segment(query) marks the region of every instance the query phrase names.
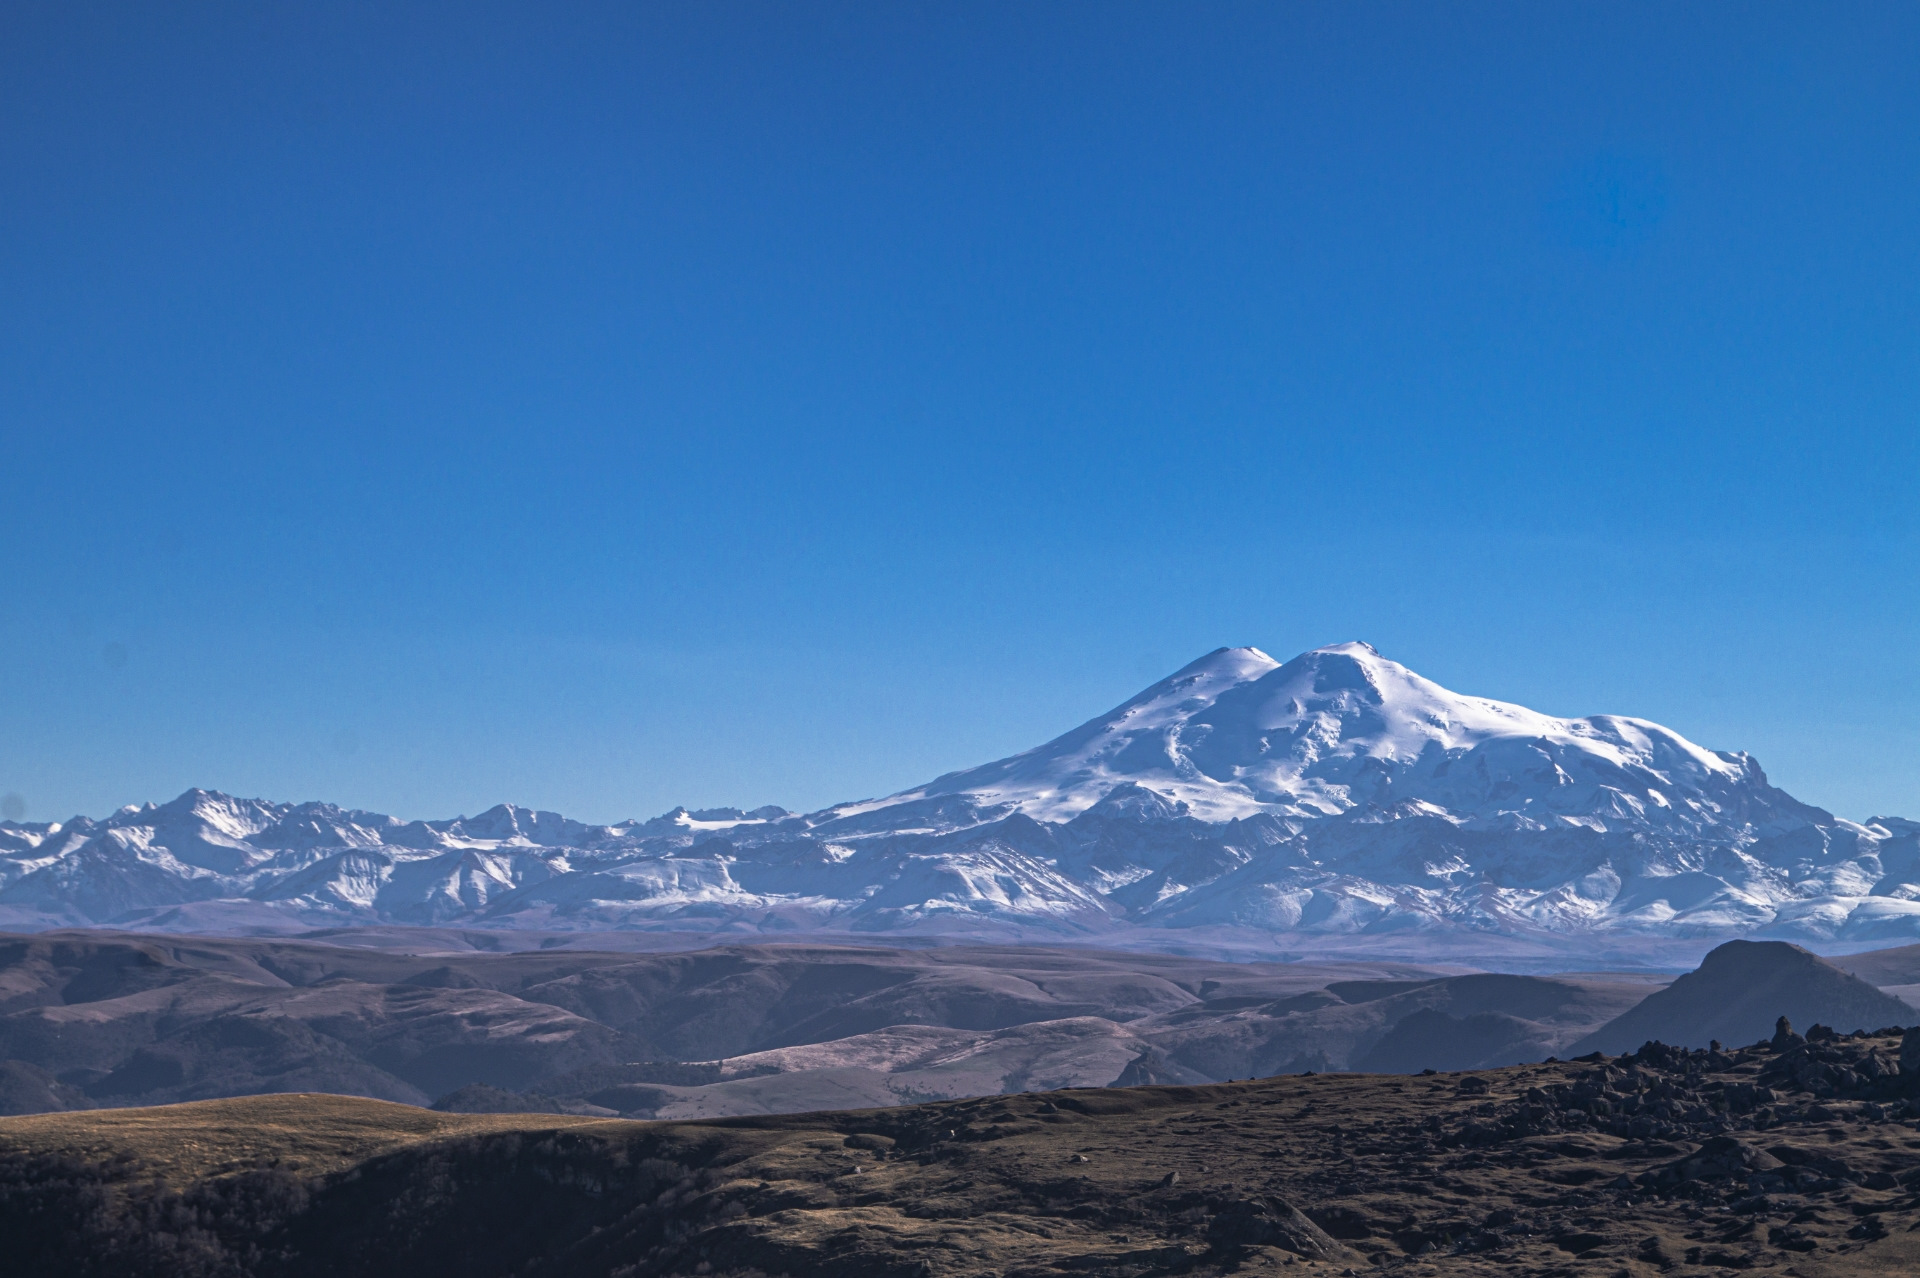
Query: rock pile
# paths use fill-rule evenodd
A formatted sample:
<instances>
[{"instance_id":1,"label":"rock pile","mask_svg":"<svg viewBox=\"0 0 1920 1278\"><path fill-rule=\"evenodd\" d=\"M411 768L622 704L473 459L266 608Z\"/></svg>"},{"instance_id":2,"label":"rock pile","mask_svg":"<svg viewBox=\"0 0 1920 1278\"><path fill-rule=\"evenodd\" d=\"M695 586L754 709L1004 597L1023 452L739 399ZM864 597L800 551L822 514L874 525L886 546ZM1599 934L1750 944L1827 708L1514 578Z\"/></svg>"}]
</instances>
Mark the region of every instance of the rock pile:
<instances>
[{"instance_id":1,"label":"rock pile","mask_svg":"<svg viewBox=\"0 0 1920 1278\"><path fill-rule=\"evenodd\" d=\"M1598 1053L1579 1062L1592 1066L1563 1083L1531 1089L1515 1101L1488 1105L1441 1136L1442 1146L1484 1150L1532 1137L1591 1132L1626 1139L1642 1150L1696 1142L1695 1148L1614 1188L1635 1193L1726 1203L1747 1214L1769 1210L1771 1195L1824 1193L1854 1185L1890 1191L1905 1182L1884 1171L1861 1171L1840 1158L1792 1140L1793 1128L1816 1124L1913 1122L1920 1114L1920 1030L1891 1029L1842 1035L1818 1024L1800 1036L1783 1016L1772 1039L1736 1051L1681 1049L1650 1041L1633 1053L1610 1059ZM1798 1234L1777 1230L1776 1245L1794 1248ZM1899 1037L1898 1061L1888 1040ZM1920 1189L1920 1170L1907 1177Z\"/></svg>"}]
</instances>

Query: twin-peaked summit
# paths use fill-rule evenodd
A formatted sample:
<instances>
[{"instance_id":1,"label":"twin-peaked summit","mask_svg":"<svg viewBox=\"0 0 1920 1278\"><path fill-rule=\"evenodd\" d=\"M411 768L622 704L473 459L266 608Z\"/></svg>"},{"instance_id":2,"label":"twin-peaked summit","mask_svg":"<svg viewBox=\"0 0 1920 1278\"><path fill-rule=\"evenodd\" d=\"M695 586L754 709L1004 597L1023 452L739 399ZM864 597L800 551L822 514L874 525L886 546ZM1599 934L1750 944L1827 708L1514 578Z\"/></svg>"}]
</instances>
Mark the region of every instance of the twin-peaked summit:
<instances>
[{"instance_id":1,"label":"twin-peaked summit","mask_svg":"<svg viewBox=\"0 0 1920 1278\"><path fill-rule=\"evenodd\" d=\"M1312 650L1282 664L1256 648L1222 648L1196 661L1108 713L1030 751L942 778L886 800L836 810L872 812L938 797L964 796L985 811L1016 811L1041 821L1069 821L1126 783L1149 789L1192 817L1216 823L1263 813L1306 820L1404 804L1427 805L1473 822L1498 818L1602 829L1623 823L1659 828L1710 825L1755 802L1808 818L1816 813L1771 787L1748 755L1712 753L1654 722L1611 716L1563 720L1503 702L1457 694L1386 658L1365 642L1349 642Z\"/></svg>"},{"instance_id":2,"label":"twin-peaked summit","mask_svg":"<svg viewBox=\"0 0 1920 1278\"><path fill-rule=\"evenodd\" d=\"M1920 936L1920 824L1891 818L1849 823L1775 789L1748 755L1710 751L1653 722L1612 716L1566 719L1445 689L1359 643L1338 643L1281 663L1255 648L1220 648L1116 708L1037 748L890 796L799 815L775 807L707 810L599 826L505 804L474 817L409 822L321 803L279 804L194 790L169 803L52 825L0 824L0 927L98 923L187 930L394 922L551 929L921 932L1133 938L1159 928L1296 950L1316 939L1373 937L1428 952L1501 935L1578 948L1624 933L1681 936L1770 935L1848 939Z\"/></svg>"}]
</instances>

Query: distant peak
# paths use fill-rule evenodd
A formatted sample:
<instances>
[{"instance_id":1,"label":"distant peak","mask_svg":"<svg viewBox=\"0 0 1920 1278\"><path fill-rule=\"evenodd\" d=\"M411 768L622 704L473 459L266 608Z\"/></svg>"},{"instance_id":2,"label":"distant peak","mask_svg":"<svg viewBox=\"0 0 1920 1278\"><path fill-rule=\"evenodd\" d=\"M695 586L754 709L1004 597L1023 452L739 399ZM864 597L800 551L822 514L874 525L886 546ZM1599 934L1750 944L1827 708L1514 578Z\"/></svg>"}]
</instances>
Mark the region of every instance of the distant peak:
<instances>
[{"instance_id":1,"label":"distant peak","mask_svg":"<svg viewBox=\"0 0 1920 1278\"><path fill-rule=\"evenodd\" d=\"M1782 941L1740 939L1727 942L1710 951L1700 962L1700 972L1730 970L1749 972L1761 969L1797 969L1815 966L1827 966L1826 961L1802 946Z\"/></svg>"},{"instance_id":2,"label":"distant peak","mask_svg":"<svg viewBox=\"0 0 1920 1278\"><path fill-rule=\"evenodd\" d=\"M236 811L244 807L264 805L262 800L242 800L221 791L192 787L165 803L146 805L141 809L170 814L189 814L210 811Z\"/></svg>"},{"instance_id":3,"label":"distant peak","mask_svg":"<svg viewBox=\"0 0 1920 1278\"><path fill-rule=\"evenodd\" d=\"M1195 666L1212 664L1225 660L1273 661L1271 657L1261 649L1251 646L1221 646L1211 651L1190 665Z\"/></svg>"},{"instance_id":4,"label":"distant peak","mask_svg":"<svg viewBox=\"0 0 1920 1278\"><path fill-rule=\"evenodd\" d=\"M1376 657L1382 656L1373 645L1364 641L1354 640L1324 646L1313 650L1312 653L1323 653L1349 655L1363 653Z\"/></svg>"},{"instance_id":5,"label":"distant peak","mask_svg":"<svg viewBox=\"0 0 1920 1278\"><path fill-rule=\"evenodd\" d=\"M1240 647L1220 647L1183 667L1168 678L1176 679L1197 675L1224 675L1241 678L1255 677L1279 666L1279 662L1257 647L1244 646Z\"/></svg>"}]
</instances>

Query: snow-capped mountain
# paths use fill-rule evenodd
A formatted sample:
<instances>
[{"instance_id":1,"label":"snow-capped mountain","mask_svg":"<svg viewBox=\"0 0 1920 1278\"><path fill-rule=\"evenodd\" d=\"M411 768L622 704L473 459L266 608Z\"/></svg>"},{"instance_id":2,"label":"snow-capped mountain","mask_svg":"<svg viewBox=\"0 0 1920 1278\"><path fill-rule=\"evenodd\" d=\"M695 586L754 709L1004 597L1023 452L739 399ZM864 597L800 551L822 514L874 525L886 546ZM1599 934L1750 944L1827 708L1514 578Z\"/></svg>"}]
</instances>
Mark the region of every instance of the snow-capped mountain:
<instances>
[{"instance_id":1,"label":"snow-capped mountain","mask_svg":"<svg viewBox=\"0 0 1920 1278\"><path fill-rule=\"evenodd\" d=\"M1254 648L1222 649L1186 667L1100 719L1029 752L946 777L888 800L836 809L848 816L959 796L984 811L1016 811L1042 821L1070 821L1127 781L1150 789L1183 812L1214 823L1265 813L1307 820L1404 802L1423 803L1476 820L1511 817L1604 829L1608 820L1635 819L1658 825L1712 824L1751 791L1799 807L1770 786L1749 757L1708 752L1655 723L1611 716L1558 720L1515 705L1454 694L1356 642L1315 650L1283 665Z\"/></svg>"},{"instance_id":2,"label":"snow-capped mountain","mask_svg":"<svg viewBox=\"0 0 1920 1278\"><path fill-rule=\"evenodd\" d=\"M891 796L799 815L774 807L672 812L649 821L593 826L504 804L476 817L415 823L321 804L275 804L192 790L169 803L51 825L0 824L0 926L99 924L192 930L383 922L550 929L834 930L1111 937L1149 927L1284 940L1396 934L1521 937L1563 944L1641 934L1692 937L1756 934L1851 940L1920 936L1920 824L1895 818L1849 823L1773 788L1751 756L1707 750L1650 721L1610 716L1566 720L1444 689L1357 642L1313 650L1283 664L1252 647L1214 651L1113 710L1038 748Z\"/></svg>"}]
</instances>

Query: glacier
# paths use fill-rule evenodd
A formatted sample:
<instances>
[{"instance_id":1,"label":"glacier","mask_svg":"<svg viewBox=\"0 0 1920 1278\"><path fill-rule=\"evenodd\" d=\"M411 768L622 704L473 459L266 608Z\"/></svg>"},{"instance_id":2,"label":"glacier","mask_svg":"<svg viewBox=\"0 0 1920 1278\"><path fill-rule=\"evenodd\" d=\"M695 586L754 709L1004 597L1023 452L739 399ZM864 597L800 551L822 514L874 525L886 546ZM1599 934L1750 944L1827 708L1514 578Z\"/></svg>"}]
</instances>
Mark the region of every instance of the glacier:
<instances>
[{"instance_id":1,"label":"glacier","mask_svg":"<svg viewBox=\"0 0 1920 1278\"><path fill-rule=\"evenodd\" d=\"M1607 715L1568 719L1446 690L1357 641L1315 649L1283 663L1254 648L1221 648L1110 711L1039 747L889 796L798 814L781 808L686 810L603 826L504 804L472 817L416 822L322 803L275 803L194 789L170 801L53 823L0 822L0 927L266 932L394 924L563 932L604 929L765 935L826 933L1250 946L1294 953L1335 944L1427 948L1505 941L1562 950L1632 947L1637 938L1711 941L1742 935L1849 944L1920 937L1920 823L1890 816L1849 822L1775 788L1751 755L1708 750L1649 720Z\"/></svg>"}]
</instances>

